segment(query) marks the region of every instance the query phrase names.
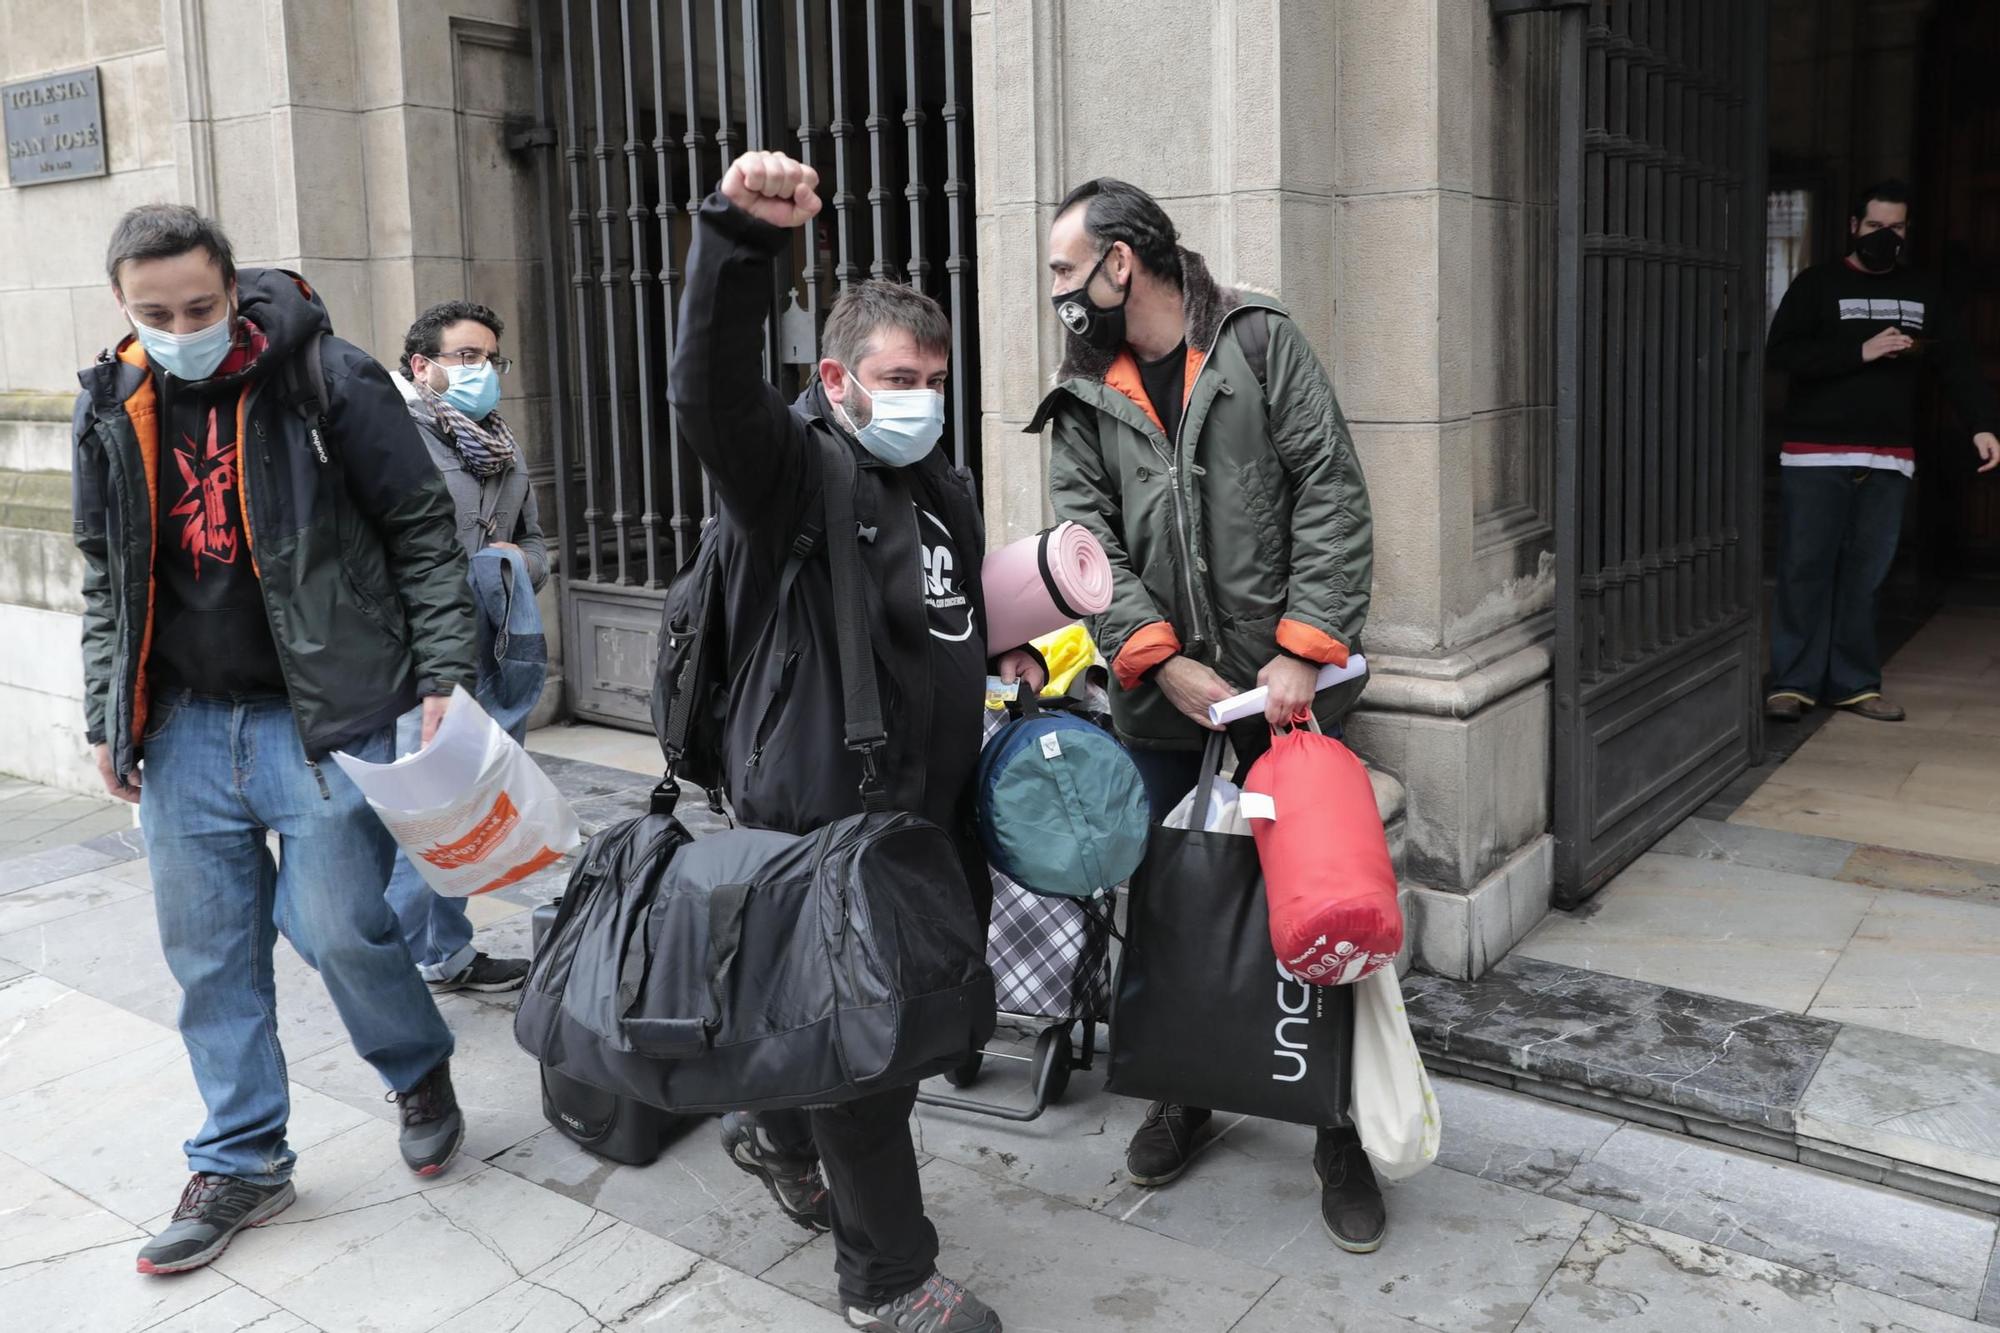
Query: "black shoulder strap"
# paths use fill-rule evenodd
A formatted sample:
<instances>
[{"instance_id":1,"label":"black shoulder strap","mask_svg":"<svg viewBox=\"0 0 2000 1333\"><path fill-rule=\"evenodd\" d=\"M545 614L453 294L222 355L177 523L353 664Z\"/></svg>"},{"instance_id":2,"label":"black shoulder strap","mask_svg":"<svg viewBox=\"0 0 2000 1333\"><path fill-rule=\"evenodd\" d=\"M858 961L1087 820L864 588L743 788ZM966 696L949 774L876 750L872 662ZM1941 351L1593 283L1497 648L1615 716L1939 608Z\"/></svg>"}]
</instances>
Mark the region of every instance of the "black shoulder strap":
<instances>
[{"instance_id":1,"label":"black shoulder strap","mask_svg":"<svg viewBox=\"0 0 2000 1333\"><path fill-rule=\"evenodd\" d=\"M297 353L286 363L283 374L286 402L311 424L323 423L328 403L322 348L324 333L316 330Z\"/></svg>"},{"instance_id":2,"label":"black shoulder strap","mask_svg":"<svg viewBox=\"0 0 2000 1333\"><path fill-rule=\"evenodd\" d=\"M1237 341L1260 386L1268 391L1267 362L1270 337L1269 310L1258 308L1248 312L1237 321Z\"/></svg>"},{"instance_id":3,"label":"black shoulder strap","mask_svg":"<svg viewBox=\"0 0 2000 1333\"><path fill-rule=\"evenodd\" d=\"M853 497L858 471L851 449L833 432L814 432L821 442L823 498L844 701L846 745L861 758L863 773L862 793L865 810L876 812L886 808L887 797L880 775L880 759L886 740L874 654L867 633L865 588Z\"/></svg>"}]
</instances>

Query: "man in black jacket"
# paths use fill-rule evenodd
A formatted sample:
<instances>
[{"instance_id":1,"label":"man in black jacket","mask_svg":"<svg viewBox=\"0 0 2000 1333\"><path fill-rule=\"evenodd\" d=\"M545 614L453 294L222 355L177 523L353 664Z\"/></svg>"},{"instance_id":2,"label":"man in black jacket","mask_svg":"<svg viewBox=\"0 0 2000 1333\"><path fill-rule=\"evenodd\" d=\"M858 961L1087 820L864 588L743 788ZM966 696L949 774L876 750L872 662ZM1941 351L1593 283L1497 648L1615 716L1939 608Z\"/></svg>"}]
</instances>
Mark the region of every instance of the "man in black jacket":
<instances>
[{"instance_id":1,"label":"man in black jacket","mask_svg":"<svg viewBox=\"0 0 2000 1333\"><path fill-rule=\"evenodd\" d=\"M801 834L861 811L859 762L845 745L828 542L859 539L889 740L882 767L892 806L962 831L980 744L986 662L980 581L983 529L969 476L938 452L951 329L938 304L911 288L875 280L846 287L828 315L818 382L789 406L762 376L761 357L774 262L789 254L792 233L821 211L816 171L780 154L752 152L737 160L696 218L670 390L683 438L701 459L717 495L728 636L754 634L731 690L723 747L730 802L745 825ZM925 1215L909 1121L917 1090L913 1086L826 1108L725 1117L723 1142L733 1161L762 1180L794 1222L833 1233L841 1297L853 1326L885 1333L998 1333L1000 1319L960 1285L936 1273L937 1234ZM800 529L821 512L820 439L829 433L857 455L857 533L826 533L785 606L777 605L781 576ZM998 664L1000 674L1038 689L1043 674L1031 653L1011 653ZM772 648L778 616L794 649L781 657ZM982 863L970 883L976 895L988 887Z\"/></svg>"},{"instance_id":2,"label":"man in black jacket","mask_svg":"<svg viewBox=\"0 0 2000 1333\"><path fill-rule=\"evenodd\" d=\"M395 846L352 782L325 760L333 750L388 763L396 716L421 704L428 741L454 685L475 683L473 613L450 503L386 370L332 333L325 308L303 279L280 270L238 270L217 224L180 205L147 205L126 214L108 247L108 277L134 333L83 373L75 417L74 526L85 561L83 646L87 729L106 788L141 807L163 952L183 995L178 1024L209 1116L184 1147L193 1173L169 1225L139 1252L140 1273L177 1273L212 1262L241 1229L268 1221L294 1201L287 1081L277 1030L273 954L277 930L320 972L352 1041L401 1105L403 1159L420 1176L442 1172L464 1136L447 1066L453 1039L409 957L383 895ZM274 865L267 839L275 832L283 855Z\"/></svg>"},{"instance_id":3,"label":"man in black jacket","mask_svg":"<svg viewBox=\"0 0 2000 1333\"><path fill-rule=\"evenodd\" d=\"M1887 181L1864 190L1851 215L1851 253L1806 270L1790 286L1770 327L1769 363L1791 377L1790 399L1782 424L1783 494L1767 715L1793 722L1822 700L1871 720L1901 721L1905 710L1884 697L1875 622L1877 594L1895 559L1910 478L1914 475L1917 404L1926 368L1936 372L1968 427L1984 473L2000 465L2000 412L1983 380L1969 340L1944 301L1935 279L1902 266L1909 221L1909 191L1901 182Z\"/></svg>"}]
</instances>

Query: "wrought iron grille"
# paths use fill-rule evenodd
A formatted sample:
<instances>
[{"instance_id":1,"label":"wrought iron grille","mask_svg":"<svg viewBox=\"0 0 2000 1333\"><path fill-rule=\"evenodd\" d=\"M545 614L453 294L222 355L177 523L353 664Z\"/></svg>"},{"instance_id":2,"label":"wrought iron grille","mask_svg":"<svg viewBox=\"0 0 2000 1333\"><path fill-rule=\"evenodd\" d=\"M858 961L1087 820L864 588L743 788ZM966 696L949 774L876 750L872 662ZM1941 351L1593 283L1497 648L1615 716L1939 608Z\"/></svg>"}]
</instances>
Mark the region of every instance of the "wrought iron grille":
<instances>
[{"instance_id":1,"label":"wrought iron grille","mask_svg":"<svg viewBox=\"0 0 2000 1333\"><path fill-rule=\"evenodd\" d=\"M1760 440L1765 198L1765 0L1593 0L1563 10L1563 173L1559 189L1558 595L1554 753L1558 896L1567 903L1586 896L1744 767L1757 743Z\"/></svg>"},{"instance_id":2,"label":"wrought iron grille","mask_svg":"<svg viewBox=\"0 0 2000 1333\"><path fill-rule=\"evenodd\" d=\"M941 300L953 323L946 438L959 463L978 469L979 449L968 0L537 0L534 31L543 246L550 364L558 371L551 412L558 536L570 639L565 671L577 713L601 720L643 722L652 622L636 602L652 601L693 551L714 499L697 461L683 446L665 396L693 216L736 156L752 148L785 150L819 170L824 209L773 276L765 355L768 378L790 395L809 382L825 312L839 288L868 276L908 282Z\"/></svg>"}]
</instances>

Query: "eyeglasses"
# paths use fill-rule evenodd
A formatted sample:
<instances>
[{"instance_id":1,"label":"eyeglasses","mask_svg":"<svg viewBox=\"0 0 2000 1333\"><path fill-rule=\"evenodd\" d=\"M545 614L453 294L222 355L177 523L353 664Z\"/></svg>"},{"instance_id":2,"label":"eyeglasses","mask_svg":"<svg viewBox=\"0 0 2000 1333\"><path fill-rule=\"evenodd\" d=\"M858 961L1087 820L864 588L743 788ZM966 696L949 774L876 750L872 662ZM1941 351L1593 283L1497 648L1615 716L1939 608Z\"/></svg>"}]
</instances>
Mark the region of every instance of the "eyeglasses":
<instances>
[{"instance_id":1,"label":"eyeglasses","mask_svg":"<svg viewBox=\"0 0 2000 1333\"><path fill-rule=\"evenodd\" d=\"M497 353L489 354L477 348L453 352L441 352L427 358L439 364L472 367L490 363L498 374L504 375L510 372L513 363L511 359Z\"/></svg>"}]
</instances>

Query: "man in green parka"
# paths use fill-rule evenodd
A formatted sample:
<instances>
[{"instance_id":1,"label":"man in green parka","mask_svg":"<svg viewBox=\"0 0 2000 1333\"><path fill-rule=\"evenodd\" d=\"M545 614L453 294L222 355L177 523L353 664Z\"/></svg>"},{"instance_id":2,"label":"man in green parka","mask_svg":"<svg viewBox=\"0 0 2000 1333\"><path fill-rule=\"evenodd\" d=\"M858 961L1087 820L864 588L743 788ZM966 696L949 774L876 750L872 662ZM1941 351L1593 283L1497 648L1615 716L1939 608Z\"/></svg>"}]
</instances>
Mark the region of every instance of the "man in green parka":
<instances>
[{"instance_id":1,"label":"man in green parka","mask_svg":"<svg viewBox=\"0 0 2000 1333\"><path fill-rule=\"evenodd\" d=\"M1373 530L1363 474L1329 379L1303 335L1275 300L1217 284L1199 255L1180 247L1174 224L1155 199L1131 184L1106 178L1080 185L1060 204L1049 242L1052 299L1068 339L1064 369L1030 429L1052 425L1051 488L1057 517L1084 525L1102 542L1116 574L1113 606L1090 624L1100 648L1113 660L1113 715L1145 778L1157 820L1197 783L1209 705L1260 684L1270 689L1266 717L1231 736L1244 769L1269 745L1269 728L1313 716L1331 733L1363 689L1360 678L1317 694L1317 675L1355 652L1369 605ZM1386 1224L1380 1191L1354 1129L1345 1124L1321 1128L1315 1155L1326 1228L1341 1248L1358 1253L1378 1249ZM1155 1103L1128 1148L1127 1171L1141 1185L1164 1185L1184 1172L1211 1114L1204 1108ZM1351 1016L1349 988L1332 988Z\"/></svg>"}]
</instances>

